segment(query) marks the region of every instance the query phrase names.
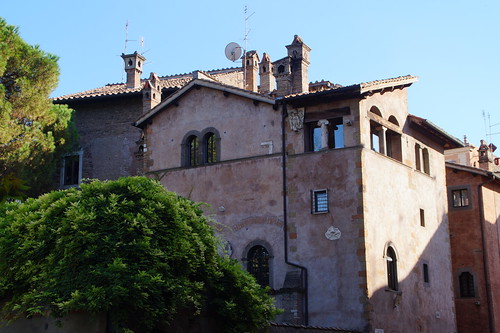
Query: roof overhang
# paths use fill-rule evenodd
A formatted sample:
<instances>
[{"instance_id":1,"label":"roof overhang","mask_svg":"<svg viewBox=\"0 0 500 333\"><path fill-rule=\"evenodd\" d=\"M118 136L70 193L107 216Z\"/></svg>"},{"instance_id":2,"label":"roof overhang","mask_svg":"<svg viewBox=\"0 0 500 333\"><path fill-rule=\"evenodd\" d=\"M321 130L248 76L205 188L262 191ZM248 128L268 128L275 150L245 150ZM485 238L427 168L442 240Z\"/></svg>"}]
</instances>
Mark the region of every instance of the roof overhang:
<instances>
[{"instance_id":1,"label":"roof overhang","mask_svg":"<svg viewBox=\"0 0 500 333\"><path fill-rule=\"evenodd\" d=\"M448 162L445 162L446 167L454 170L458 170L472 173L473 174L479 175L496 180L496 181L500 181L500 175L491 171L489 171L482 169L478 168L447 161Z\"/></svg>"},{"instance_id":2,"label":"roof overhang","mask_svg":"<svg viewBox=\"0 0 500 333\"><path fill-rule=\"evenodd\" d=\"M150 119L163 109L171 104L177 103L178 99L191 90L196 87L204 87L221 91L226 94L230 94L239 96L250 99L257 102L261 102L273 105L275 104L275 99L242 89L237 88L216 82L200 79L194 79L175 92L159 104L138 119L134 124L134 126L141 127L146 121Z\"/></svg>"},{"instance_id":3,"label":"roof overhang","mask_svg":"<svg viewBox=\"0 0 500 333\"><path fill-rule=\"evenodd\" d=\"M325 90L313 93L305 93L287 96L280 99L281 103L290 105L295 108L299 107L303 107L325 103L338 100L357 98L361 99L374 93L397 89L405 88L418 81L418 77L409 75L395 78L373 81L337 88Z\"/></svg>"},{"instance_id":4,"label":"roof overhang","mask_svg":"<svg viewBox=\"0 0 500 333\"><path fill-rule=\"evenodd\" d=\"M439 127L426 119L421 118L410 114L408 117L410 128L422 133L427 136L431 136L434 140L441 144L445 149L448 149L464 147L466 145L461 141L454 137Z\"/></svg>"}]
</instances>

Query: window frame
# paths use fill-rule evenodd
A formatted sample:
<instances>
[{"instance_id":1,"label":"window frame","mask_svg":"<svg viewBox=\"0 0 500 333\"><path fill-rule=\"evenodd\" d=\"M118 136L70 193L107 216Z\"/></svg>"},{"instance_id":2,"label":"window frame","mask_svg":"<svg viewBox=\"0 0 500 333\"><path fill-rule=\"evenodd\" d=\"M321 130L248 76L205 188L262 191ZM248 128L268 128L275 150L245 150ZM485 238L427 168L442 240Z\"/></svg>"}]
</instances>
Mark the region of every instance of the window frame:
<instances>
[{"instance_id":1,"label":"window frame","mask_svg":"<svg viewBox=\"0 0 500 333\"><path fill-rule=\"evenodd\" d=\"M336 116L338 117L325 118L329 124L327 125L328 131L328 148L329 150L345 148L345 139L344 116ZM305 140L305 150L311 152L316 152L321 151L321 139L322 141L321 132L321 126L317 125L319 120L309 121L305 123L306 135L304 136ZM315 129L320 131L318 138L319 142L319 145L316 144L315 139ZM316 149L318 145L320 147Z\"/></svg>"},{"instance_id":2,"label":"window frame","mask_svg":"<svg viewBox=\"0 0 500 333\"><path fill-rule=\"evenodd\" d=\"M475 275L469 270L463 270L459 272L457 277L458 281L458 297L461 298L475 298L477 297L477 293L475 280ZM467 275L467 281L464 281L464 279L462 279L462 276L466 277ZM468 284L464 286L463 282Z\"/></svg>"},{"instance_id":3,"label":"window frame","mask_svg":"<svg viewBox=\"0 0 500 333\"><path fill-rule=\"evenodd\" d=\"M77 187L80 185L82 178L83 156L83 151L81 150L73 153L66 154L62 157L60 175L60 188L66 188ZM71 178L77 181L72 181L71 183L67 183L66 179L67 177L67 160L70 158L77 158L77 165L75 171L75 166L72 167L72 174ZM76 175L74 174L76 170Z\"/></svg>"},{"instance_id":4,"label":"window frame","mask_svg":"<svg viewBox=\"0 0 500 333\"><path fill-rule=\"evenodd\" d=\"M329 213L329 200L328 189L319 189L315 190L311 190L311 213L314 214L324 214ZM324 194L324 199L320 202L318 197L320 194Z\"/></svg>"},{"instance_id":5,"label":"window frame","mask_svg":"<svg viewBox=\"0 0 500 333\"><path fill-rule=\"evenodd\" d=\"M384 258L386 262L387 284L387 289L391 291L399 291L398 275L397 264L398 258L394 246L391 244L386 247Z\"/></svg>"},{"instance_id":6,"label":"window frame","mask_svg":"<svg viewBox=\"0 0 500 333\"><path fill-rule=\"evenodd\" d=\"M458 185L456 186L452 186L448 187L448 204L449 210L459 211L462 210L469 210L473 208L472 193L470 185ZM453 194L457 191L462 191L460 192L466 191L467 195L466 198L462 197L462 200L466 199L468 204L463 206L455 206L455 204Z\"/></svg>"},{"instance_id":7,"label":"window frame","mask_svg":"<svg viewBox=\"0 0 500 333\"><path fill-rule=\"evenodd\" d=\"M264 245L260 244L255 244L246 251L246 267L247 271L251 274L262 287L271 286L271 252Z\"/></svg>"}]
</instances>

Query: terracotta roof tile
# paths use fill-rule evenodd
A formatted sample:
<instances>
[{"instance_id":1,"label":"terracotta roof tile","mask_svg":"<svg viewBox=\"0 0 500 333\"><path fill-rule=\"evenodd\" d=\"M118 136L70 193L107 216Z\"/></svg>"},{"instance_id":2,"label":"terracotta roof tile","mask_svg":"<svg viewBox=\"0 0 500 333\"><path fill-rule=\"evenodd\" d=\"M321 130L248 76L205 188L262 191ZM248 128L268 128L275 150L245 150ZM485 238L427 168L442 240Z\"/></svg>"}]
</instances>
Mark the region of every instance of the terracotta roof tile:
<instances>
[{"instance_id":1,"label":"terracotta roof tile","mask_svg":"<svg viewBox=\"0 0 500 333\"><path fill-rule=\"evenodd\" d=\"M141 86L136 88L127 88L125 83L108 84L102 87L71 94L60 96L53 99L55 101L63 101L81 99L92 98L106 96L124 95L128 94L137 93L141 91L147 79L141 79ZM185 85L193 79L193 73L186 73L184 74L179 74L159 77L161 86L161 88L179 88ZM220 77L223 81L223 77L236 72L241 72L242 68L236 67L238 68L229 68L212 70L204 72L216 81Z\"/></svg>"}]
</instances>

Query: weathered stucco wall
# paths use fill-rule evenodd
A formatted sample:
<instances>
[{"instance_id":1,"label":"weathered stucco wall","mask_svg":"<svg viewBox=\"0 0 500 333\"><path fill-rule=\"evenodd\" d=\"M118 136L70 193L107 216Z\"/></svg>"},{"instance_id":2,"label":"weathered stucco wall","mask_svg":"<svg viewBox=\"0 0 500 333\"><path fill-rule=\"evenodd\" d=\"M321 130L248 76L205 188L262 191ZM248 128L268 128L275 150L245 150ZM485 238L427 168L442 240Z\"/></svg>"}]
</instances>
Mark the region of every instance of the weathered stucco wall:
<instances>
[{"instance_id":1,"label":"weathered stucco wall","mask_svg":"<svg viewBox=\"0 0 500 333\"><path fill-rule=\"evenodd\" d=\"M424 143L415 139L412 132L405 126L407 110L405 91L396 90L382 95L376 94L360 103L361 112L362 142L365 148L362 153L363 187L363 194L368 295L372 311L370 324L372 329L382 329L386 332L452 332L456 331L452 289L451 284L450 247L447 215L447 201L442 150L435 150L436 144L428 140ZM400 161L371 150L369 133L370 121L364 114L368 113L372 106L376 106L386 121L392 115L396 117L400 127L402 157ZM397 253L398 291L388 290L388 284L386 250L388 246L392 246ZM415 142L429 151L429 174L415 170ZM423 269L425 263L429 270L429 283L424 282ZM424 226L421 225L421 209L424 219Z\"/></svg>"},{"instance_id":2,"label":"weathered stucco wall","mask_svg":"<svg viewBox=\"0 0 500 333\"><path fill-rule=\"evenodd\" d=\"M309 272L309 320L311 325L338 327L361 330L364 326L363 310L365 289L363 275L364 268L359 256L360 232L361 225L358 220L358 183L357 162L358 148L343 148L290 156L287 161L288 197L288 228L290 260L306 267ZM320 214L311 214L312 203L311 190L327 189L329 212ZM340 239L332 240L328 239L325 234L331 226L341 231Z\"/></svg>"},{"instance_id":3,"label":"weathered stucco wall","mask_svg":"<svg viewBox=\"0 0 500 333\"><path fill-rule=\"evenodd\" d=\"M170 105L153 118L153 123L147 127L147 138L148 150L146 158L149 170L158 170L181 167L181 159L182 141L189 132L196 131L200 133L207 128L214 128L220 133L220 161L229 160L269 154L269 145L260 145L264 142L272 142L272 153L281 152L281 115L279 111L274 111L271 105L263 102L257 103L239 96L230 94L226 97L223 91L203 87L199 89L194 88L179 99L178 106Z\"/></svg>"}]
</instances>

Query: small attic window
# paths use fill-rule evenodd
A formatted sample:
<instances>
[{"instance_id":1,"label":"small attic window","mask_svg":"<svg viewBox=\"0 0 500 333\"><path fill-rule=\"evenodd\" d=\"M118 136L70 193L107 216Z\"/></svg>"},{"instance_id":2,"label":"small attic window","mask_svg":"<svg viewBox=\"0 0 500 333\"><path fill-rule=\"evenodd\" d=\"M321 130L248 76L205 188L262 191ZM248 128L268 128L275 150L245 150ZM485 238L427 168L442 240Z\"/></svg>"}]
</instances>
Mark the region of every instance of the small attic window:
<instances>
[{"instance_id":1,"label":"small attic window","mask_svg":"<svg viewBox=\"0 0 500 333\"><path fill-rule=\"evenodd\" d=\"M285 69L286 68L282 65L281 64L278 68L278 73L284 73Z\"/></svg>"}]
</instances>

